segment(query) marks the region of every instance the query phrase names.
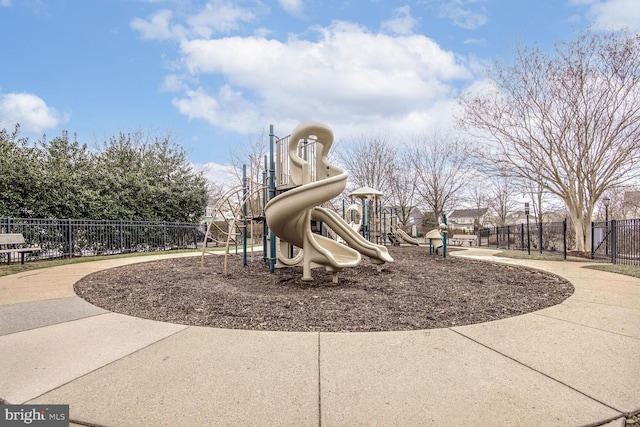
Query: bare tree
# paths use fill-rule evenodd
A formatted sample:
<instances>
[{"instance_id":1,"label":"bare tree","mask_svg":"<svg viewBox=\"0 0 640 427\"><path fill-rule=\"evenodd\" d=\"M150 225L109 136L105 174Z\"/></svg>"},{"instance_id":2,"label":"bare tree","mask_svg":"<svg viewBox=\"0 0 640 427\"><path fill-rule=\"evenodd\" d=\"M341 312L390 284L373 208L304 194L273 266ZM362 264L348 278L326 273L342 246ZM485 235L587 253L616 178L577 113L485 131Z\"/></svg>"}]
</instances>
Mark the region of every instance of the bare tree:
<instances>
[{"instance_id":1,"label":"bare tree","mask_svg":"<svg viewBox=\"0 0 640 427\"><path fill-rule=\"evenodd\" d=\"M269 138L264 128L257 133L254 139L239 147L231 154L232 163L235 168L238 184L242 186L243 168L246 165L247 184L249 196L248 203L248 214L255 217L260 215L263 207L262 198L260 193L260 189L263 183L263 172L265 171L264 158L269 152Z\"/></svg>"},{"instance_id":2,"label":"bare tree","mask_svg":"<svg viewBox=\"0 0 640 427\"><path fill-rule=\"evenodd\" d=\"M467 161L463 143L460 139L446 135L436 130L433 134L414 137L413 160L417 178L417 192L424 202L434 213L435 217L439 220L446 211L452 208L462 195L461 191L468 182L471 176L467 167Z\"/></svg>"},{"instance_id":3,"label":"bare tree","mask_svg":"<svg viewBox=\"0 0 640 427\"><path fill-rule=\"evenodd\" d=\"M489 178L478 171L470 171L472 177L468 185L466 186L464 199L466 203L474 209L480 210L488 206L490 198L490 182Z\"/></svg>"},{"instance_id":4,"label":"bare tree","mask_svg":"<svg viewBox=\"0 0 640 427\"><path fill-rule=\"evenodd\" d=\"M342 166L348 171L350 184L353 189L364 186L373 188L382 192L387 196L389 192L390 180L395 167L396 155L396 148L388 137L381 133L373 135L368 135L362 134L353 142L344 142L340 144L336 154L337 159Z\"/></svg>"},{"instance_id":5,"label":"bare tree","mask_svg":"<svg viewBox=\"0 0 640 427\"><path fill-rule=\"evenodd\" d=\"M590 224L595 205L605 192L640 174L638 166L640 159L640 34L619 33L604 35L586 31L573 41L558 44L553 55L548 55L536 48L518 48L513 66L507 67L496 66L490 74L495 90L465 95L460 99L464 112L459 124L479 141L486 143L482 154L485 161L495 169L505 169L515 178L532 181L564 201L576 232L576 250L583 251L590 247Z\"/></svg>"},{"instance_id":6,"label":"bare tree","mask_svg":"<svg viewBox=\"0 0 640 427\"><path fill-rule=\"evenodd\" d=\"M412 153L408 150L403 150L398 152L393 168L390 172L389 181L389 194L386 200L396 209L399 225L404 228L408 226L411 215L416 208L415 202L416 196L416 171L412 159Z\"/></svg>"},{"instance_id":7,"label":"bare tree","mask_svg":"<svg viewBox=\"0 0 640 427\"><path fill-rule=\"evenodd\" d=\"M269 153L269 140L265 130L263 129L257 133L254 139L241 146L237 147L230 155L232 163L235 168L238 181L238 185L242 183L242 171L243 165L247 165L247 177L251 182L262 183L262 173L264 170L264 156Z\"/></svg>"},{"instance_id":8,"label":"bare tree","mask_svg":"<svg viewBox=\"0 0 640 427\"><path fill-rule=\"evenodd\" d=\"M514 199L514 194L516 194L518 188L510 177L505 173L497 176L493 178L491 188L491 196L489 206L495 219L495 225L500 226L508 225L508 219L518 208L516 201Z\"/></svg>"}]
</instances>

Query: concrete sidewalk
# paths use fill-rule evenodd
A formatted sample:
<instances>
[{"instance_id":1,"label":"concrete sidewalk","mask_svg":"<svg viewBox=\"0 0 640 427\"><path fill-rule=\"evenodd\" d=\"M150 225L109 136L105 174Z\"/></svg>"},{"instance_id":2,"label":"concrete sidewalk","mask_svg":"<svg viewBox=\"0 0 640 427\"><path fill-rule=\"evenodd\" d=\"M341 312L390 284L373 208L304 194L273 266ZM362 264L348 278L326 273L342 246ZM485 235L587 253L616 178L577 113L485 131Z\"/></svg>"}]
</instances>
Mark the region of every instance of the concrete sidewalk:
<instances>
[{"instance_id":1,"label":"concrete sidewalk","mask_svg":"<svg viewBox=\"0 0 640 427\"><path fill-rule=\"evenodd\" d=\"M640 411L640 280L582 268L583 263L497 259L489 259L534 267L567 277L575 286L576 292L562 304L533 313L482 324L422 331L363 333L302 333L229 330L168 324L107 312L76 297L72 285L82 276L105 268L163 258L159 256L118 259L37 270L0 278L0 397L10 403L70 404L70 418L84 425L131 426L290 425L294 426L449 425L511 425L534 426L624 425L624 415ZM487 258L493 251L470 249L460 255Z\"/></svg>"}]
</instances>

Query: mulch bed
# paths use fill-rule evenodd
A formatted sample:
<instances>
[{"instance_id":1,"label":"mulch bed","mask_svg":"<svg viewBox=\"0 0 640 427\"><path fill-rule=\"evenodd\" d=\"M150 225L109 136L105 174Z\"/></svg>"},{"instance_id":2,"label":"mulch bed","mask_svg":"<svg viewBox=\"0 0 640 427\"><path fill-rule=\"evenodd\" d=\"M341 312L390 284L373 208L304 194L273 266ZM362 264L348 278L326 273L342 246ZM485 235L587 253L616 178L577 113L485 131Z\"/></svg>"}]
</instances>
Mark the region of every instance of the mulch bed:
<instances>
[{"instance_id":1,"label":"mulch bed","mask_svg":"<svg viewBox=\"0 0 640 427\"><path fill-rule=\"evenodd\" d=\"M521 267L454 257L430 256L425 247L392 247L388 249L396 262L385 264L381 273L365 258L360 266L340 272L337 285L332 282L332 275L322 269L313 269L314 282L301 281L301 267L278 269L271 275L260 254L254 254L254 261L243 267L241 255L229 255L229 276L222 275L223 256L208 255L202 268L200 257L177 258L131 265L99 272L84 278L74 285L76 293L93 304L111 311L154 320L183 324L224 328L279 331L319 331L336 332L391 331L439 328L486 322L531 312L561 303L573 293L574 288L567 280L551 274Z\"/></svg>"}]
</instances>

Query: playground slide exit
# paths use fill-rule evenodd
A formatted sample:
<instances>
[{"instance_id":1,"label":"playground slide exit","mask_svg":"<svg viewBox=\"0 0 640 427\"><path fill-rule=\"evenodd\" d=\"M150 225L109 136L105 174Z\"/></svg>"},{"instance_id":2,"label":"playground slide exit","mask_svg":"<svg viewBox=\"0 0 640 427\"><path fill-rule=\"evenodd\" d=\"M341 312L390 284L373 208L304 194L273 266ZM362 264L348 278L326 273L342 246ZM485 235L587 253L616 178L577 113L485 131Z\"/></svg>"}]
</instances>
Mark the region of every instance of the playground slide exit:
<instances>
[{"instance_id":1,"label":"playground slide exit","mask_svg":"<svg viewBox=\"0 0 640 427\"><path fill-rule=\"evenodd\" d=\"M350 246L369 258L373 264L382 264L386 262L393 262L393 258L389 254L387 248L370 242L363 237L348 223L334 211L320 207L315 207L311 215L312 219L322 221L328 226Z\"/></svg>"},{"instance_id":2,"label":"playground slide exit","mask_svg":"<svg viewBox=\"0 0 640 427\"><path fill-rule=\"evenodd\" d=\"M399 236L406 242L415 245L419 245L419 241L416 239L410 236L403 230L397 227L396 231Z\"/></svg>"}]
</instances>

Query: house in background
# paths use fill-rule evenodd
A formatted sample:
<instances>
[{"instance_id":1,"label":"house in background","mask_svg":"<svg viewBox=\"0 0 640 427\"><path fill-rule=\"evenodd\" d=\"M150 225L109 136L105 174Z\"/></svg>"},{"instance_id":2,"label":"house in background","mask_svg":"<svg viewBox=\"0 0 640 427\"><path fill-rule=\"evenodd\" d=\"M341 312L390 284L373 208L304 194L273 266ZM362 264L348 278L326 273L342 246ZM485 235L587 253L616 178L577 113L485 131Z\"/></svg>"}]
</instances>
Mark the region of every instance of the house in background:
<instances>
[{"instance_id":1,"label":"house in background","mask_svg":"<svg viewBox=\"0 0 640 427\"><path fill-rule=\"evenodd\" d=\"M484 220L488 210L488 208L482 208L480 209L465 209L455 210L447 216L449 228L464 230L465 233L472 233L476 230L484 226Z\"/></svg>"},{"instance_id":2,"label":"house in background","mask_svg":"<svg viewBox=\"0 0 640 427\"><path fill-rule=\"evenodd\" d=\"M628 191L624 193L624 199L622 205L622 217L626 219L631 219L640 218L640 191Z\"/></svg>"}]
</instances>

